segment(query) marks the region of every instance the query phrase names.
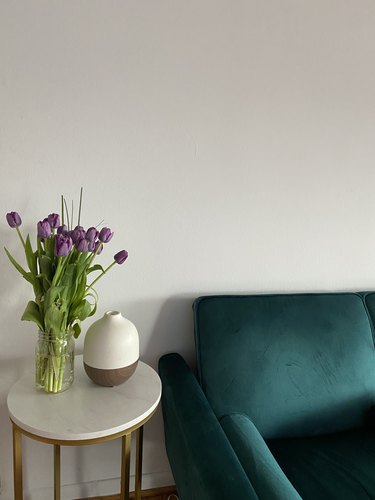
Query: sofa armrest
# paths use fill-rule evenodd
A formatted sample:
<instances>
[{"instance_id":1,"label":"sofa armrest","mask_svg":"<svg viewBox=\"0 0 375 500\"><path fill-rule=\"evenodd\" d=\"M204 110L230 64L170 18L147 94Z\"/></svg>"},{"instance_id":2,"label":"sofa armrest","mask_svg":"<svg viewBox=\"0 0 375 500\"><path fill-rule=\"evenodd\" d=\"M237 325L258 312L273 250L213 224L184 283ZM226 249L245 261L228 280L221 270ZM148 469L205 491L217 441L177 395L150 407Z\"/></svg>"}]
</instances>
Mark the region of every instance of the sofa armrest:
<instances>
[{"instance_id":1,"label":"sofa armrest","mask_svg":"<svg viewBox=\"0 0 375 500\"><path fill-rule=\"evenodd\" d=\"M252 421L247 415L239 414L235 413L222 417L220 422L232 446L243 466L259 498L267 500L302 500L300 496L288 479L278 464L261 435Z\"/></svg>"},{"instance_id":2,"label":"sofa armrest","mask_svg":"<svg viewBox=\"0 0 375 500\"><path fill-rule=\"evenodd\" d=\"M163 385L162 404L167 452L176 484L180 500L218 500L239 499L254 500L258 499L250 482L196 379L184 360L179 354L168 354L159 359L159 371Z\"/></svg>"}]
</instances>

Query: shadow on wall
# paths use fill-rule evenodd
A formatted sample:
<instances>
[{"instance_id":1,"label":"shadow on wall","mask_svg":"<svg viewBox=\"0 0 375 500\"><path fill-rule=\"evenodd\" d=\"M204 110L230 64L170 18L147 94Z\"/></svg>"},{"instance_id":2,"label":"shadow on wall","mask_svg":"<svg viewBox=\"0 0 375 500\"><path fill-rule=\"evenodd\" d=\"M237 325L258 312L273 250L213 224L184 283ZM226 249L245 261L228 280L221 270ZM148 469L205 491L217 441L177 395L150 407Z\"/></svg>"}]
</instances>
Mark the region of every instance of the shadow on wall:
<instances>
[{"instance_id":1,"label":"shadow on wall","mask_svg":"<svg viewBox=\"0 0 375 500\"><path fill-rule=\"evenodd\" d=\"M141 341L141 359L152 366L157 370L159 357L170 352L177 352L183 355L194 371L195 367L195 350L192 304L196 296L191 295L178 295L170 297L164 301L150 301L132 305L132 314L139 330ZM169 467L166 456L160 457L160 436L163 431L163 419L160 405L155 415L147 424L145 428L145 441L147 445L147 454L144 461L144 472L153 471L163 473ZM143 340L141 323L143 311L153 311L153 323L148 337Z\"/></svg>"},{"instance_id":2,"label":"shadow on wall","mask_svg":"<svg viewBox=\"0 0 375 500\"><path fill-rule=\"evenodd\" d=\"M151 334L145 347L144 354L145 361L156 366L160 357L164 354L171 352L179 352L187 361L190 365L194 364L195 354L194 331L192 305L195 297L188 295L169 297L162 305Z\"/></svg>"},{"instance_id":3,"label":"shadow on wall","mask_svg":"<svg viewBox=\"0 0 375 500\"><path fill-rule=\"evenodd\" d=\"M189 363L194 363L195 351L194 339L192 306L195 296L189 295L178 295L169 298L163 302L156 300L141 301L132 304L129 313L129 319L135 323L139 332L141 347L141 359L152 366L157 370L158 360L164 354L170 352L178 352L184 356ZM144 317L148 314L151 324L146 325L147 318ZM142 332L147 330L150 332L146 337Z\"/></svg>"}]
</instances>

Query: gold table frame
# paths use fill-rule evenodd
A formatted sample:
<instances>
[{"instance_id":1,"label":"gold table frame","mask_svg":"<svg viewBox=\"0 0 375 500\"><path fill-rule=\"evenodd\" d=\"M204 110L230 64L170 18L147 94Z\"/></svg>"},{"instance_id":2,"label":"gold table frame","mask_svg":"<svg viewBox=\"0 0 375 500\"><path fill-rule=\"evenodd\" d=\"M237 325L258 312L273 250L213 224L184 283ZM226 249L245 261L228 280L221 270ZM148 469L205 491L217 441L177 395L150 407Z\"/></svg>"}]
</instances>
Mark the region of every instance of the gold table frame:
<instances>
[{"instance_id":1,"label":"gold table frame","mask_svg":"<svg viewBox=\"0 0 375 500\"><path fill-rule=\"evenodd\" d=\"M11 420L13 429L13 458L14 480L14 500L23 500L22 448L22 436L45 443L50 444L54 446L54 500L61 500L61 473L60 446L76 446L96 444L121 438L122 442L121 453L121 471L120 482L121 486L120 495L120 500L129 500L130 476L131 440L132 433L136 431L135 485L135 500L141 500L142 466L143 444L143 425L153 416L157 409L157 406L146 418L135 425L117 433L97 438L77 440L60 440L43 437L25 430L20 427Z\"/></svg>"}]
</instances>

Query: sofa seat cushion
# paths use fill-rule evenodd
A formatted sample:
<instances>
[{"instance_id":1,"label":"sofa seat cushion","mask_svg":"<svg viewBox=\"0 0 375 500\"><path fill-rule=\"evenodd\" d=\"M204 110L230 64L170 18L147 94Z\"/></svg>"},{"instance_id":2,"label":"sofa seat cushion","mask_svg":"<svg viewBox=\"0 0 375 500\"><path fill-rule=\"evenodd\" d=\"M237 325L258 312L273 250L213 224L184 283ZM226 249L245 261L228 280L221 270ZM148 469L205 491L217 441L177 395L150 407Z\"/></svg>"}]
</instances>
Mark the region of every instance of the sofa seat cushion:
<instances>
[{"instance_id":1,"label":"sofa seat cushion","mask_svg":"<svg viewBox=\"0 0 375 500\"><path fill-rule=\"evenodd\" d=\"M370 428L363 428L322 436L303 438L279 439L269 440L267 444L283 471L304 500L338 500L362 500L375 498L375 430Z\"/></svg>"}]
</instances>

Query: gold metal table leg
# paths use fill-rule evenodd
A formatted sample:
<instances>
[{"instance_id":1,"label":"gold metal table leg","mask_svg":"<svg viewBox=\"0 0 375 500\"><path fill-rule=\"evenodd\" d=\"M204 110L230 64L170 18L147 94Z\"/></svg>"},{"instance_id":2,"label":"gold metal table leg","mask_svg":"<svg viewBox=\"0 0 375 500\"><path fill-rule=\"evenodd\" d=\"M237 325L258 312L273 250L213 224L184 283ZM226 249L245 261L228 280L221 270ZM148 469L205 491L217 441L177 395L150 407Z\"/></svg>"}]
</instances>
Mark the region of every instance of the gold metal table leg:
<instances>
[{"instance_id":1,"label":"gold metal table leg","mask_svg":"<svg viewBox=\"0 0 375 500\"><path fill-rule=\"evenodd\" d=\"M61 468L60 461L61 463L60 456L60 445L54 445L54 500L60 500L61 496Z\"/></svg>"},{"instance_id":2,"label":"gold metal table leg","mask_svg":"<svg viewBox=\"0 0 375 500\"><path fill-rule=\"evenodd\" d=\"M135 476L135 500L141 500L142 478L142 469L143 447L143 425L137 429L136 434L136 453Z\"/></svg>"},{"instance_id":3,"label":"gold metal table leg","mask_svg":"<svg viewBox=\"0 0 375 500\"><path fill-rule=\"evenodd\" d=\"M122 439L122 446L121 469L121 487L120 500L129 500L130 476L130 462L131 440L131 433L123 436Z\"/></svg>"},{"instance_id":4,"label":"gold metal table leg","mask_svg":"<svg viewBox=\"0 0 375 500\"><path fill-rule=\"evenodd\" d=\"M22 469L22 434L17 427L13 424L13 458L14 480L14 500L23 500L23 492Z\"/></svg>"}]
</instances>

